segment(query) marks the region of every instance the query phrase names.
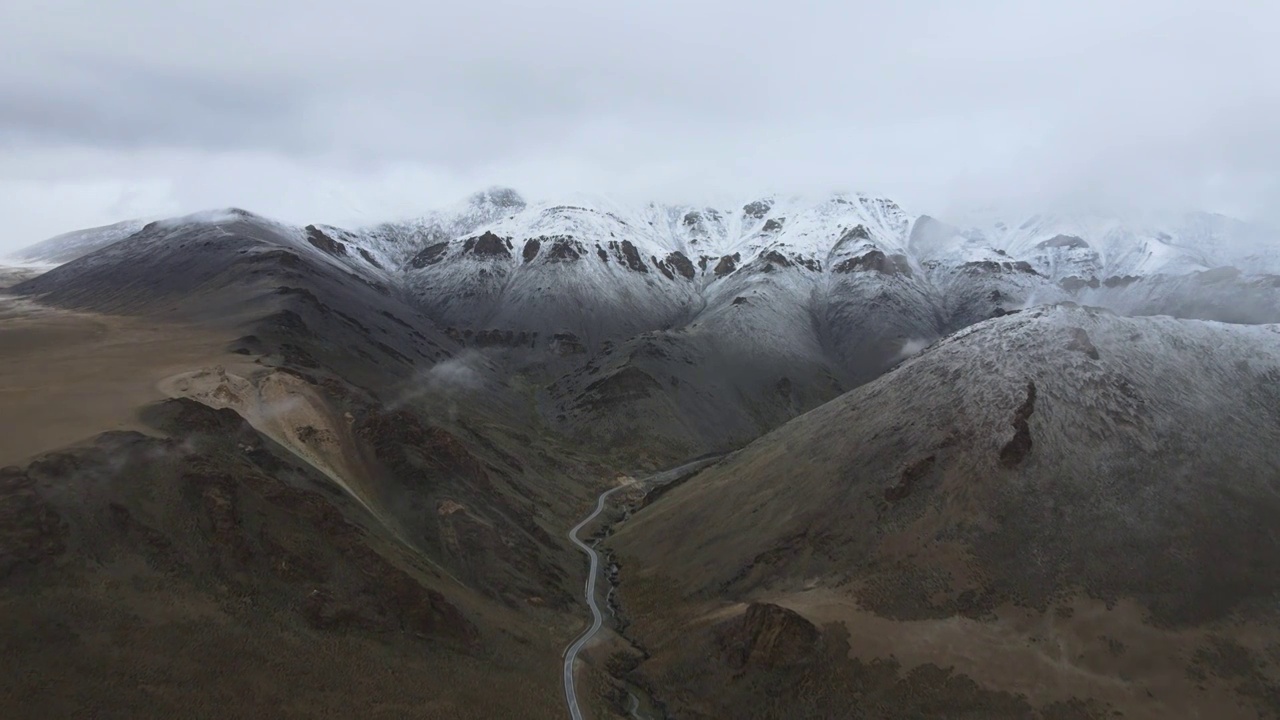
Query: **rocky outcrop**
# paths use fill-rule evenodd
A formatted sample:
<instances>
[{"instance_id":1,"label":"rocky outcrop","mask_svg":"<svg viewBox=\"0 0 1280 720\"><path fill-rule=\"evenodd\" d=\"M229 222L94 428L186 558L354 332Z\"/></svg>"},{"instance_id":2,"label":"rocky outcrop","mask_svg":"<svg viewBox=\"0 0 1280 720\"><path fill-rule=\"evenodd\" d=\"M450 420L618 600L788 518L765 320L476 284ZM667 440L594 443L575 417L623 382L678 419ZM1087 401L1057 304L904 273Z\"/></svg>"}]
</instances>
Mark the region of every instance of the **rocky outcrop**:
<instances>
[{"instance_id":1,"label":"rocky outcrop","mask_svg":"<svg viewBox=\"0 0 1280 720\"><path fill-rule=\"evenodd\" d=\"M720 258L713 270L714 274L718 279L735 271L741 258L740 254L736 253L732 256L724 256Z\"/></svg>"},{"instance_id":2,"label":"rocky outcrop","mask_svg":"<svg viewBox=\"0 0 1280 720\"><path fill-rule=\"evenodd\" d=\"M772 208L773 202L769 200L758 200L744 205L742 209L744 216L756 219L761 219L765 217Z\"/></svg>"},{"instance_id":3,"label":"rocky outcrop","mask_svg":"<svg viewBox=\"0 0 1280 720\"><path fill-rule=\"evenodd\" d=\"M469 238L464 241L463 253L486 258L511 258L511 243L509 239L502 238L491 232L487 232L477 237Z\"/></svg>"},{"instance_id":4,"label":"rocky outcrop","mask_svg":"<svg viewBox=\"0 0 1280 720\"><path fill-rule=\"evenodd\" d=\"M571 262L579 260L586 252L582 244L569 236L553 236L539 239L549 245L546 254L546 262Z\"/></svg>"},{"instance_id":5,"label":"rocky outcrop","mask_svg":"<svg viewBox=\"0 0 1280 720\"><path fill-rule=\"evenodd\" d=\"M420 269L437 263L444 259L449 244L445 242L440 242L428 246L416 254L409 262L410 267L416 269Z\"/></svg>"},{"instance_id":6,"label":"rocky outcrop","mask_svg":"<svg viewBox=\"0 0 1280 720\"><path fill-rule=\"evenodd\" d=\"M1034 381L1028 381L1026 398L1020 407L1016 410L1011 424L1015 429L1015 435L1002 448L1000 454L1001 463L1007 468L1013 468L1020 464L1032 450L1032 440L1028 421L1035 409L1037 390Z\"/></svg>"},{"instance_id":7,"label":"rocky outcrop","mask_svg":"<svg viewBox=\"0 0 1280 720\"><path fill-rule=\"evenodd\" d=\"M1034 275L1039 274L1027 261L1000 261L984 260L967 262L961 265L962 271L968 274L978 275L987 274L1018 273Z\"/></svg>"},{"instance_id":8,"label":"rocky outcrop","mask_svg":"<svg viewBox=\"0 0 1280 720\"><path fill-rule=\"evenodd\" d=\"M731 625L720 638L720 650L726 662L735 669L753 666L771 668L801 664L811 659L820 634L817 627L794 611L769 603L751 603L741 619Z\"/></svg>"},{"instance_id":9,"label":"rocky outcrop","mask_svg":"<svg viewBox=\"0 0 1280 720\"><path fill-rule=\"evenodd\" d=\"M537 255L539 251L541 243L539 238L534 238L526 241L522 254L523 262L527 263L533 260Z\"/></svg>"},{"instance_id":10,"label":"rocky outcrop","mask_svg":"<svg viewBox=\"0 0 1280 720\"><path fill-rule=\"evenodd\" d=\"M844 260L833 268L834 272L845 274L855 272L875 272L886 275L895 276L899 275L911 277L913 273L908 260L905 256L899 254L887 255L879 250L873 250L861 256Z\"/></svg>"},{"instance_id":11,"label":"rocky outcrop","mask_svg":"<svg viewBox=\"0 0 1280 720\"><path fill-rule=\"evenodd\" d=\"M626 240L620 242L614 241L610 241L609 246L617 256L620 262L630 270L642 273L648 273L648 269L634 244Z\"/></svg>"},{"instance_id":12,"label":"rocky outcrop","mask_svg":"<svg viewBox=\"0 0 1280 720\"><path fill-rule=\"evenodd\" d=\"M680 251L676 251L667 255L663 261L661 266L665 268L670 272L673 272L691 280L695 277L695 269L691 260Z\"/></svg>"},{"instance_id":13,"label":"rocky outcrop","mask_svg":"<svg viewBox=\"0 0 1280 720\"><path fill-rule=\"evenodd\" d=\"M1059 286L1067 292L1075 293L1084 288L1096 289L1100 287L1100 282L1096 277L1082 278L1078 276L1069 276L1059 281Z\"/></svg>"},{"instance_id":14,"label":"rocky outcrop","mask_svg":"<svg viewBox=\"0 0 1280 720\"><path fill-rule=\"evenodd\" d=\"M348 255L346 246L342 243L332 238L312 224L305 227L307 241L317 248L331 255L338 256L344 256Z\"/></svg>"}]
</instances>

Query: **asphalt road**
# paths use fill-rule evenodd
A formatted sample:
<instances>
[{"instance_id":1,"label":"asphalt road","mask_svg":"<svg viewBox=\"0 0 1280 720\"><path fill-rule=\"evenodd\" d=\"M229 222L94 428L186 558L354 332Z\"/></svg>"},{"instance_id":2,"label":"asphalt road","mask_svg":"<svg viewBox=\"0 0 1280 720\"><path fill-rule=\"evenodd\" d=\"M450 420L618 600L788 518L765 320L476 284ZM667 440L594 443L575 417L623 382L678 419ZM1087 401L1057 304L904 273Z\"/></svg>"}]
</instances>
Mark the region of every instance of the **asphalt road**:
<instances>
[{"instance_id":1,"label":"asphalt road","mask_svg":"<svg viewBox=\"0 0 1280 720\"><path fill-rule=\"evenodd\" d=\"M585 597L593 617L591 626L573 642L565 652L563 668L563 679L566 701L572 720L584 720L576 694L574 671L575 662L581 650L603 626L603 615L596 600L596 587L599 565L599 556L593 547L578 538L578 532L601 513L609 496L618 491L635 485L628 484L615 487L600 494L594 510L568 532L568 538L588 556L590 565L585 587ZM652 475L636 484L643 488L659 487L675 481L712 463L723 457L723 452L706 456L672 469Z\"/></svg>"},{"instance_id":2,"label":"asphalt road","mask_svg":"<svg viewBox=\"0 0 1280 720\"><path fill-rule=\"evenodd\" d=\"M583 716L576 696L574 666L578 655L586 643L590 641L603 625L603 615L596 600L595 593L599 562L599 554L589 545L578 538L578 532L601 513L609 496L627 486L619 486L601 493L594 511L570 530L568 534L569 539L588 555L590 565L585 587L585 596L593 617L592 625L567 649L564 658L563 673L565 694L571 718L575 720L582 720Z\"/></svg>"}]
</instances>

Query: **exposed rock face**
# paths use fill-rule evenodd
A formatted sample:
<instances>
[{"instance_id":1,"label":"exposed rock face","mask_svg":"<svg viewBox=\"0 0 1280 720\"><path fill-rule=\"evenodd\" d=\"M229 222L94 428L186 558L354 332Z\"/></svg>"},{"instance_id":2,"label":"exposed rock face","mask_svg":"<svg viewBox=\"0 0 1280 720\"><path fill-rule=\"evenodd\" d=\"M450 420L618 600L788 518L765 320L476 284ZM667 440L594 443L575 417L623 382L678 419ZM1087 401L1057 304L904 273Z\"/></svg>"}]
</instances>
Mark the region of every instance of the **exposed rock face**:
<instances>
[{"instance_id":1,"label":"exposed rock face","mask_svg":"<svg viewBox=\"0 0 1280 720\"><path fill-rule=\"evenodd\" d=\"M714 275L719 278L734 272L740 259L740 255L736 253L732 256L724 256L720 258L713 270Z\"/></svg>"},{"instance_id":2,"label":"exposed rock face","mask_svg":"<svg viewBox=\"0 0 1280 720\"><path fill-rule=\"evenodd\" d=\"M1102 284L1109 288L1125 287L1139 280L1140 278L1133 276L1113 276L1106 278Z\"/></svg>"},{"instance_id":3,"label":"exposed rock face","mask_svg":"<svg viewBox=\"0 0 1280 720\"><path fill-rule=\"evenodd\" d=\"M1070 276L1059 281L1059 286L1068 292L1075 293L1085 288L1089 288L1096 289L1100 287L1100 281L1095 277L1091 276L1087 279L1076 276Z\"/></svg>"},{"instance_id":4,"label":"exposed rock face","mask_svg":"<svg viewBox=\"0 0 1280 720\"><path fill-rule=\"evenodd\" d=\"M420 269L437 263L444 259L448 248L448 243L442 242L428 246L415 255L409 262L410 267Z\"/></svg>"},{"instance_id":5,"label":"exposed rock face","mask_svg":"<svg viewBox=\"0 0 1280 720\"><path fill-rule=\"evenodd\" d=\"M347 249L344 244L330 237L313 225L309 225L305 228L307 239L312 245L325 252L337 256L347 256Z\"/></svg>"},{"instance_id":6,"label":"exposed rock face","mask_svg":"<svg viewBox=\"0 0 1280 720\"><path fill-rule=\"evenodd\" d=\"M769 251L762 256L763 262L780 267L791 267L793 264L786 256L779 252L775 251Z\"/></svg>"},{"instance_id":7,"label":"exposed rock face","mask_svg":"<svg viewBox=\"0 0 1280 720\"><path fill-rule=\"evenodd\" d=\"M871 239L871 235L865 225L859 224L843 233L837 242L837 247L847 244Z\"/></svg>"},{"instance_id":8,"label":"exposed rock face","mask_svg":"<svg viewBox=\"0 0 1280 720\"><path fill-rule=\"evenodd\" d=\"M770 603L751 603L740 620L733 624L722 636L721 650L730 667L741 668L751 665L769 668L799 664L812 659L820 632L814 625L794 611Z\"/></svg>"},{"instance_id":9,"label":"exposed rock face","mask_svg":"<svg viewBox=\"0 0 1280 720\"><path fill-rule=\"evenodd\" d=\"M1012 425L1015 429L1015 433L1012 439L1002 447L1000 454L1001 462L1006 467L1014 467L1023 461L1032 448L1032 440L1028 421L1035 409L1036 393L1036 387L1034 381L1028 381L1026 398L1015 412Z\"/></svg>"},{"instance_id":10,"label":"exposed rock face","mask_svg":"<svg viewBox=\"0 0 1280 720\"><path fill-rule=\"evenodd\" d=\"M468 239L464 242L463 253L486 258L511 258L510 241L500 237L491 232L486 232L480 236Z\"/></svg>"},{"instance_id":11,"label":"exposed rock face","mask_svg":"<svg viewBox=\"0 0 1280 720\"><path fill-rule=\"evenodd\" d=\"M1100 353L1091 341L1087 332L1084 328L1073 328L1070 330L1071 338L1067 345L1067 349L1073 351L1083 353L1093 360L1100 360Z\"/></svg>"},{"instance_id":12,"label":"exposed rock face","mask_svg":"<svg viewBox=\"0 0 1280 720\"><path fill-rule=\"evenodd\" d=\"M585 249L580 242L570 237L547 238L550 244L547 254L547 262L572 262L581 258L585 253Z\"/></svg>"},{"instance_id":13,"label":"exposed rock face","mask_svg":"<svg viewBox=\"0 0 1280 720\"><path fill-rule=\"evenodd\" d=\"M756 219L761 219L766 216L773 206L773 202L769 200L758 200L744 205L742 209L744 216Z\"/></svg>"},{"instance_id":14,"label":"exposed rock face","mask_svg":"<svg viewBox=\"0 0 1280 720\"><path fill-rule=\"evenodd\" d=\"M962 270L967 273L976 274L1022 273L1034 275L1039 273L1026 261L1011 262L1007 261L998 262L994 261L974 261L962 264Z\"/></svg>"},{"instance_id":15,"label":"exposed rock face","mask_svg":"<svg viewBox=\"0 0 1280 720\"><path fill-rule=\"evenodd\" d=\"M629 241L625 240L620 243L611 242L610 244L619 250L627 268L636 272L647 273L648 269L635 246Z\"/></svg>"},{"instance_id":16,"label":"exposed rock face","mask_svg":"<svg viewBox=\"0 0 1280 720\"><path fill-rule=\"evenodd\" d=\"M538 237L527 240L522 253L523 262L527 263L533 260L537 255L540 249L541 241Z\"/></svg>"},{"instance_id":17,"label":"exposed rock face","mask_svg":"<svg viewBox=\"0 0 1280 720\"><path fill-rule=\"evenodd\" d=\"M844 260L832 269L837 273L866 272L876 272L886 275L902 275L912 277L912 270L908 260L905 256L896 254L888 255L879 250L872 250L864 255Z\"/></svg>"},{"instance_id":18,"label":"exposed rock face","mask_svg":"<svg viewBox=\"0 0 1280 720\"><path fill-rule=\"evenodd\" d=\"M1050 239L1040 242L1036 247L1041 249L1056 248L1081 249L1087 249L1091 246L1081 238L1074 236L1059 234Z\"/></svg>"},{"instance_id":19,"label":"exposed rock face","mask_svg":"<svg viewBox=\"0 0 1280 720\"><path fill-rule=\"evenodd\" d=\"M675 272L684 277L691 280L695 277L695 269L693 263L682 252L676 251L670 254L666 257L664 262L675 270Z\"/></svg>"}]
</instances>

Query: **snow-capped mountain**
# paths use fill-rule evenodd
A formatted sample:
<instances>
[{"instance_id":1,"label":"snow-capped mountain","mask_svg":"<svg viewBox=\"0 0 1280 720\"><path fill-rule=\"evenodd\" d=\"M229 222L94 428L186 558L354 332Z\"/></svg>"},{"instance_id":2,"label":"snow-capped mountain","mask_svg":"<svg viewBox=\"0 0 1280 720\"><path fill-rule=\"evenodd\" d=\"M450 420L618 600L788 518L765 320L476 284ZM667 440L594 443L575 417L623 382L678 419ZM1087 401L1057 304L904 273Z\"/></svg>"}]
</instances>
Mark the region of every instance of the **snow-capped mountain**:
<instances>
[{"instance_id":1,"label":"snow-capped mountain","mask_svg":"<svg viewBox=\"0 0 1280 720\"><path fill-rule=\"evenodd\" d=\"M101 249L126 238L142 229L146 224L146 220L127 220L109 225L67 232L18 251L12 255L14 259L30 263L58 264L67 262Z\"/></svg>"},{"instance_id":2,"label":"snow-capped mountain","mask_svg":"<svg viewBox=\"0 0 1280 720\"><path fill-rule=\"evenodd\" d=\"M811 345L838 349L854 336L859 348L843 348L846 361L876 345L880 355L898 353L906 343L936 337L985 318L1031 305L1072 300L1146 314L1168 312L1225 320L1210 305L1164 295L1204 294L1189 277L1229 265L1243 270L1237 293L1258 295L1256 276L1280 271L1280 234L1217 215L1193 214L1162 225L1095 217L1038 215L1016 222L991 219L965 229L925 216L911 216L886 197L838 194L821 198L770 196L732 207L629 205L598 198L527 204L512 190L482 192L461 206L411 223L384 225L349 236L400 271L402 283L444 324L470 330L501 329L545 339L566 335L589 348L642 331L684 327L692 331L717 324L751 336L754 350L773 341L791 351Z\"/></svg>"},{"instance_id":3,"label":"snow-capped mountain","mask_svg":"<svg viewBox=\"0 0 1280 720\"><path fill-rule=\"evenodd\" d=\"M275 247L412 307L453 342L502 356L512 369L539 367L551 377L541 405L556 421L608 442L625 442L637 426L665 428L670 443L704 448L746 439L875 376L936 340L965 326L1037 305L1073 301L1137 315L1161 314L1243 323L1280 322L1280 254L1280 238L1272 231L1216 215L1190 215L1164 224L1079 216L1038 215L1015 222L988 218L962 225L909 214L890 199L862 194L838 194L817 198L771 196L725 207L631 204L598 198L529 203L513 190L493 189L413 221L350 230L324 225L290 226L237 209L84 233L86 243L56 242L62 256L89 252L69 265L65 278L94 269L96 288L154 271L160 255L177 284L213 275L195 261L233 266L236 259L216 251L219 238L251 239L238 253L263 253Z\"/></svg>"},{"instance_id":4,"label":"snow-capped mountain","mask_svg":"<svg viewBox=\"0 0 1280 720\"><path fill-rule=\"evenodd\" d=\"M1028 666L1069 646L1070 662L1046 662L1048 684L1115 703L1091 717L1224 717L1183 663L1127 665L1122 684L1109 674L1120 637L1132 648L1155 642L1191 658L1204 633L1236 633L1238 647L1272 631L1280 551L1273 520L1280 512L1275 486L1280 463L1280 328L1118 315L1105 310L1058 305L995 319L955 333L891 372L778 428L679 485L624 523L604 545L624 561L614 596L648 655L640 670L670 697L685 698L697 687L716 703L670 707L711 717L743 717L745 708L777 700L787 686L741 682L754 670L723 649L738 638L737 621L707 622L708 608L793 607L800 628L773 620L750 635L757 668L787 662L808 669L846 661L849 644L832 654L819 636L823 618L841 617L872 639L889 662L931 662L980 675L986 665L1004 672L1023 647ZM801 706L815 695L843 696L844 682L813 682L786 700L786 708ZM1272 708L1242 696L1226 698L1219 707L1242 708L1239 718L1274 717ZM1151 695L1132 686L1173 688L1179 682L1189 688L1151 712ZM1027 708L977 711L971 717L1071 717ZM868 695L829 703L806 717L843 717ZM668 602L654 603L648 579L660 573ZM715 666L692 680L670 668ZM1269 667L1260 659L1241 661L1241 667ZM957 716L952 704L935 717ZM922 717L888 711L879 717ZM831 623L842 639L849 627Z\"/></svg>"},{"instance_id":5,"label":"snow-capped mountain","mask_svg":"<svg viewBox=\"0 0 1280 720\"><path fill-rule=\"evenodd\" d=\"M728 208L626 203L597 198L530 204L512 189L492 189L418 219L351 230L316 224L284 231L359 275L405 291L438 323L463 339L475 334L485 342L555 346L567 352L591 352L644 332L674 330L741 340L737 352L817 357L833 351L850 380L862 380L911 348L978 321L1032 305L1072 300L1138 314L1170 314L1236 321L1262 321L1274 316L1276 289L1269 273L1280 272L1280 237L1273 231L1217 215L1192 214L1164 223L1122 221L1100 216L1038 214L1016 221L986 216L955 226L926 215L911 216L888 198L846 193L817 198L769 196ZM59 236L20 253L23 259L54 262L92 253L142 230L142 223L128 222ZM216 218L216 213L162 221L170 227Z\"/></svg>"}]
</instances>

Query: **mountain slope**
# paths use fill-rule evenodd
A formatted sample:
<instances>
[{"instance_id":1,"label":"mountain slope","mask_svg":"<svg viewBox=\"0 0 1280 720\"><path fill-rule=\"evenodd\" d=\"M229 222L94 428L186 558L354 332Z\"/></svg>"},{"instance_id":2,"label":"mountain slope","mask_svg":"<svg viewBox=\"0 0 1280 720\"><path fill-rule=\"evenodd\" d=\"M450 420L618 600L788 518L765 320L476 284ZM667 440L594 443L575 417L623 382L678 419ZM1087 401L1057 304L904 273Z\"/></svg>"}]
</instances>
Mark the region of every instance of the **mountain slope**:
<instances>
[{"instance_id":1,"label":"mountain slope","mask_svg":"<svg viewBox=\"0 0 1280 720\"><path fill-rule=\"evenodd\" d=\"M910 686L911 667L955 667L921 691L937 692L963 675L998 705L1011 692L1047 718L1056 702L1122 710L1126 717L1159 717L1193 711L1240 716L1273 711L1279 680L1260 660L1280 643L1280 623L1273 606L1280 567L1280 487L1280 330L1154 318L1123 318L1104 311L1056 305L996 319L955 334L885 376L781 427L672 491L627 522L611 542L624 568L619 596L641 643L657 658L641 670L662 696L682 699L683 708L716 716L755 701L770 687L797 701L786 687L816 672L828 641L862 664L892 654L903 669L880 680ZM688 639L735 648L734 632L754 635L762 617L739 614L747 602L780 604L802 616L779 632L801 644L784 669L747 665L745 678L727 680L735 660L677 680L695 653L717 652ZM864 677L864 689L804 684L828 712L843 702L868 702L877 685ZM1238 672L1213 666L1221 651L1248 659ZM839 623L808 640L805 629ZM653 604L653 597L683 598L666 606ZM724 681L731 687L717 697L709 688ZM1028 649L996 653L1005 642ZM864 664L844 669L862 678ZM1067 665L1044 663L1042 653Z\"/></svg>"},{"instance_id":2,"label":"mountain slope","mask_svg":"<svg viewBox=\"0 0 1280 720\"><path fill-rule=\"evenodd\" d=\"M0 471L0 602L13 622L5 693L39 699L31 668L55 686L67 715L102 705L173 715L179 696L144 689L190 685L201 668L181 662L183 649L208 641L213 658L247 646L261 658L211 684L189 714L215 714L234 689L268 676L274 689L251 702L305 717L321 703L336 716L374 713L376 697L445 716L558 715L557 655L579 624L580 557L562 534L618 472L654 467L765 437L638 512L617 537L622 607L644 649L631 679L685 716L1131 716L1265 712L1278 684L1262 658L1280 651L1267 599L1272 594L1277 358L1274 326L1225 326L1038 305L1073 297L1138 315L1169 313L1250 323L1280 318L1280 290L1264 252L1236 252L1266 233L1212 219L1178 237L1055 220L979 236L871 196L767 197L724 209L606 202L527 203L512 191L492 190L418 220L361 229L286 225L235 208L151 223L12 289L24 298L0 297L0 374L17 366L1 416L11 426L57 417L48 439L17 432L0 449L23 466ZM122 654L146 677L113 696ZM168 615L154 609L169 596L205 613ZM384 662L407 674L361 674ZM334 660L315 673L305 666L315 654Z\"/></svg>"},{"instance_id":3,"label":"mountain slope","mask_svg":"<svg viewBox=\"0 0 1280 720\"><path fill-rule=\"evenodd\" d=\"M913 218L887 198L842 194L813 198L769 196L729 208L629 204L588 197L568 203L528 203L511 189L492 189L414 221L351 230L315 225L294 228L240 211L223 211L155 223L75 264L78 281L61 272L19 290L37 293L58 285L50 301L70 303L100 276L121 289L121 302L137 302L141 295L182 292L188 287L163 284L167 276L198 283L259 258L285 257L233 245L245 238L307 258L338 286L366 287L386 297L379 315L416 315L428 321L432 346L444 347L441 335L476 352L492 368L527 379L542 417L568 436L597 447L624 447L630 439L657 449L656 463L742 444L791 417L873 378L940 337L986 319L1034 305L1072 300L1138 315L1160 314L1248 323L1280 321L1280 278L1275 233L1218 216L1194 215L1167 224L1126 224L1106 217L1038 215L1017 223L985 219L965 231L927 216ZM393 324L378 316L376 333L406 358L441 352L403 346ZM351 297L333 306L367 302Z\"/></svg>"},{"instance_id":4,"label":"mountain slope","mask_svg":"<svg viewBox=\"0 0 1280 720\"><path fill-rule=\"evenodd\" d=\"M125 239L142 228L147 222L140 220L126 220L119 223L65 233L20 250L12 255L15 259L32 263L59 264L68 262Z\"/></svg>"},{"instance_id":5,"label":"mountain slope","mask_svg":"<svg viewBox=\"0 0 1280 720\"><path fill-rule=\"evenodd\" d=\"M23 464L0 470L0 604L6 617L2 695L14 718L107 712L138 717L219 717L231 703L251 714L297 717L409 714L431 717L560 716L557 653L577 626L578 556L560 531L612 473L546 430L502 372L468 355L403 296L357 245L317 227L287 227L237 210L151 224L126 239L17 286L26 299L0 298L6 321L0 329L0 367L11 401L0 412L6 428L32 421L22 409L41 403L67 402L36 417L76 415L73 444L50 452L2 446ZM84 377L111 384L85 391Z\"/></svg>"}]
</instances>

